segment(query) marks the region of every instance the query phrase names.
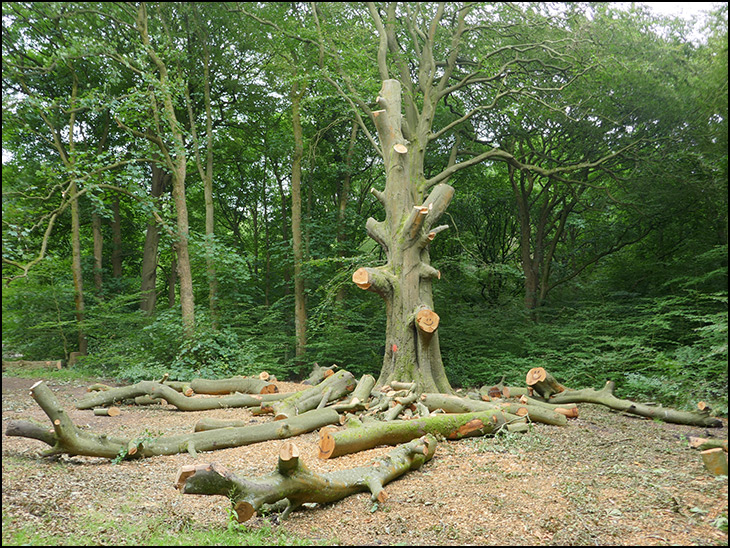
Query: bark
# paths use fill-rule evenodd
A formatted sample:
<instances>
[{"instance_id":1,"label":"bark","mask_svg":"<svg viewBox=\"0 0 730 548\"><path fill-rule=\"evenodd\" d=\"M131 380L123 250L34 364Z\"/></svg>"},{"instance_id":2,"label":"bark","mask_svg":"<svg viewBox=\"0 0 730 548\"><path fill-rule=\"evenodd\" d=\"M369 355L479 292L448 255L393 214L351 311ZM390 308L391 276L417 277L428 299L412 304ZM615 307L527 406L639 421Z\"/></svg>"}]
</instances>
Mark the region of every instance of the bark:
<instances>
[{"instance_id":1,"label":"bark","mask_svg":"<svg viewBox=\"0 0 730 548\"><path fill-rule=\"evenodd\" d=\"M425 436L395 449L369 467L360 467L322 474L312 472L301 462L298 448L290 442L285 443L280 450L277 469L270 474L256 478L240 477L215 464L185 466L179 469L176 482L179 490L184 494L218 495L230 498L239 522L245 522L266 506L285 500L287 504L282 519L305 503L327 503L339 500L355 493L369 490L373 501L383 502L388 498L383 486L409 471L418 469L434 455L437 443L433 436Z\"/></svg>"},{"instance_id":2,"label":"bark","mask_svg":"<svg viewBox=\"0 0 730 548\"><path fill-rule=\"evenodd\" d=\"M77 427L70 418L46 384L42 381L30 388L31 395L53 423L52 433L29 421L10 421L5 435L27 437L40 440L52 447L43 456L63 454L91 456L114 459L131 459L188 452L194 456L199 452L242 446L275 439L283 439L303 434L327 425L340 424L340 415L333 409L319 409L287 420L237 428L229 428L163 437L158 437L154 433L146 432L137 438L124 438L92 433Z\"/></svg>"},{"instance_id":3,"label":"bark","mask_svg":"<svg viewBox=\"0 0 730 548\"><path fill-rule=\"evenodd\" d=\"M321 382L326 378L334 374L334 369L338 367L335 363L332 366L326 367L319 366L319 364L315 363L312 371L309 377L302 382L302 384L313 385L319 384Z\"/></svg>"},{"instance_id":4,"label":"bark","mask_svg":"<svg viewBox=\"0 0 730 548\"><path fill-rule=\"evenodd\" d=\"M499 409L514 415L526 417L534 422L562 426L567 423L567 415L559 412L551 406L540 405L505 401L482 401L450 395L424 393L421 397L422 402L431 412L440 409L447 413L458 413L475 412L493 409Z\"/></svg>"},{"instance_id":5,"label":"bark","mask_svg":"<svg viewBox=\"0 0 730 548\"><path fill-rule=\"evenodd\" d=\"M112 231L112 255L111 259L112 267L112 274L114 278L118 279L122 277L122 246L121 225L120 204L119 197L115 195L112 205L113 210Z\"/></svg>"},{"instance_id":6,"label":"bark","mask_svg":"<svg viewBox=\"0 0 730 548\"><path fill-rule=\"evenodd\" d=\"M141 297L140 309L149 314L155 311L156 303L156 278L158 258L159 226L151 216L147 223L143 252L141 276ZM151 197L155 201L161 197L171 178L170 174L152 163Z\"/></svg>"},{"instance_id":7,"label":"bark","mask_svg":"<svg viewBox=\"0 0 730 548\"><path fill-rule=\"evenodd\" d=\"M532 368L527 374L526 383L528 386L532 387L533 391L540 395L544 399L548 399L555 394L563 392L566 388L556 381L556 379L542 367Z\"/></svg>"},{"instance_id":8,"label":"bark","mask_svg":"<svg viewBox=\"0 0 730 548\"><path fill-rule=\"evenodd\" d=\"M276 420L286 419L315 408L330 401L336 401L355 389L356 383L353 375L347 371L343 370L328 377L317 385L305 390L297 392L285 399L271 405Z\"/></svg>"},{"instance_id":9,"label":"bark","mask_svg":"<svg viewBox=\"0 0 730 548\"><path fill-rule=\"evenodd\" d=\"M93 272L95 289L98 296L101 297L102 291L103 244L102 227L101 218L96 212L92 212L92 235L93 245L94 267Z\"/></svg>"},{"instance_id":10,"label":"bark","mask_svg":"<svg viewBox=\"0 0 730 548\"><path fill-rule=\"evenodd\" d=\"M353 274L353 281L358 287L378 293L386 301L386 343L383 364L378 382L379 386L395 381L416 382L420 391L450 393L451 389L442 362L438 339L438 316L434 311L431 282L441 274L431 266L428 246L438 232L447 227L434 225L446 209L453 195L453 188L445 184L436 185L429 194L423 171L423 164L426 140L408 142L402 133L401 88L398 80L384 80L377 102L383 110L372 112L385 164L386 184L384 192L373 191L385 209L385 220L380 222L371 217L366 224L367 233L383 248L387 258L387 265L374 268L362 267Z\"/></svg>"},{"instance_id":11,"label":"bark","mask_svg":"<svg viewBox=\"0 0 730 548\"><path fill-rule=\"evenodd\" d=\"M720 447L726 452L728 452L728 439L713 439L690 436L688 439L690 447L701 450L705 450Z\"/></svg>"},{"instance_id":12,"label":"bark","mask_svg":"<svg viewBox=\"0 0 730 548\"><path fill-rule=\"evenodd\" d=\"M185 189L187 157L182 127L177 118L174 101L170 88L168 70L165 63L152 46L148 30L148 14L146 4L142 2L138 7L136 26L148 55L156 69L155 77L159 79L163 108L161 113L157 112L158 107L156 98L152 96L151 107L156 114L161 114L166 122L172 138L172 146L168 149L161 134L150 138L160 148L172 177L172 191L176 214L176 235L175 248L177 256L177 273L179 278L180 298L184 331L186 337L193 337L195 328L194 299L188 240L189 234L189 225Z\"/></svg>"},{"instance_id":13,"label":"bark","mask_svg":"<svg viewBox=\"0 0 730 548\"><path fill-rule=\"evenodd\" d=\"M597 390L590 388L578 390L566 390L551 397L549 402L554 404L577 403L592 403L604 405L612 409L649 418L658 419L671 423L708 427L722 427L722 421L710 416L709 410L683 411L663 407L660 405L654 406L617 398L614 394L615 385L612 381L608 381L602 390Z\"/></svg>"},{"instance_id":14,"label":"bark","mask_svg":"<svg viewBox=\"0 0 730 548\"><path fill-rule=\"evenodd\" d=\"M190 384L193 391L198 394L210 394L217 395L238 392L246 394L270 394L278 392L278 387L274 383L260 378L238 376L225 379L193 379Z\"/></svg>"},{"instance_id":15,"label":"bark","mask_svg":"<svg viewBox=\"0 0 730 548\"><path fill-rule=\"evenodd\" d=\"M76 182L72 181L70 197L71 203L71 229L72 251L72 269L76 315L78 336L78 351L84 356L87 352L87 339L82 326L85 316L85 307L83 291L83 282L81 261L80 238L79 208L77 196L78 188Z\"/></svg>"},{"instance_id":16,"label":"bark","mask_svg":"<svg viewBox=\"0 0 730 548\"><path fill-rule=\"evenodd\" d=\"M478 436L494 434L503 426L520 432L526 427L524 418L509 414L498 409L492 409L474 413L442 414L420 419L388 421L376 421L367 425L349 427L344 430L333 432L328 428L320 432L319 456L322 460L369 449L381 445L395 445L407 442L427 434L438 435L451 440L455 440L470 436Z\"/></svg>"},{"instance_id":17,"label":"bark","mask_svg":"<svg viewBox=\"0 0 730 548\"><path fill-rule=\"evenodd\" d=\"M281 399L285 395L271 394L237 394L221 397L188 397L173 387L154 381L142 381L136 384L102 391L88 395L78 401L76 407L80 409L89 409L111 405L116 402L120 402L134 399L144 396L151 398L150 402L146 401L140 403L153 403L162 399L181 411L199 411L226 408L255 407Z\"/></svg>"},{"instance_id":18,"label":"bark","mask_svg":"<svg viewBox=\"0 0 730 548\"><path fill-rule=\"evenodd\" d=\"M302 204L301 193L302 171L301 167L303 152L303 132L300 119L301 101L307 86L298 81L293 84L291 92L292 110L292 122L294 141L294 153L292 159L291 194L292 207L291 214L292 242L294 266L295 327L296 339L296 357L302 359L306 351L306 326L307 318L304 283L302 271L303 254L302 233Z\"/></svg>"}]
</instances>

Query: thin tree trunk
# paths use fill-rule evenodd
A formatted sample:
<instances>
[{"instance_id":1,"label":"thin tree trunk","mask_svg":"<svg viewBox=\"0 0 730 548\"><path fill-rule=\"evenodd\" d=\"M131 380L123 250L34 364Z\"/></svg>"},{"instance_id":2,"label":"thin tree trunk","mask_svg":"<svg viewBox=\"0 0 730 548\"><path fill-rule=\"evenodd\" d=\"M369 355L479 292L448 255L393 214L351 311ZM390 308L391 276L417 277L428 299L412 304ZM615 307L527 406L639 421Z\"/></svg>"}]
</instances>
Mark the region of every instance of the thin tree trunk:
<instances>
[{"instance_id":1,"label":"thin tree trunk","mask_svg":"<svg viewBox=\"0 0 730 548\"><path fill-rule=\"evenodd\" d=\"M112 274L115 279L120 279L122 276L122 246L121 225L120 204L119 197L115 195L112 205L113 210L112 233L112 256L111 260L112 266Z\"/></svg>"},{"instance_id":2,"label":"thin tree trunk","mask_svg":"<svg viewBox=\"0 0 730 548\"><path fill-rule=\"evenodd\" d=\"M302 219L301 180L302 174L301 165L303 153L303 132L300 119L301 100L305 92L306 85L298 82L293 85L291 93L292 107L292 123L295 146L292 162L291 194L292 200L292 240L294 263L295 324L296 342L296 355L300 360L306 352L306 324L307 318L304 283L302 275L303 250L302 233Z\"/></svg>"},{"instance_id":3,"label":"thin tree trunk","mask_svg":"<svg viewBox=\"0 0 730 548\"><path fill-rule=\"evenodd\" d=\"M148 221L143 252L141 278L141 298L140 309L148 314L154 312L157 300L156 286L158 259L159 227L151 216ZM163 193L171 178L170 174L166 172L160 167L152 164L151 198L156 202Z\"/></svg>"},{"instance_id":4,"label":"thin tree trunk","mask_svg":"<svg viewBox=\"0 0 730 548\"><path fill-rule=\"evenodd\" d=\"M95 211L92 215L92 234L93 244L94 266L94 283L97 296L101 299L102 293L102 277L103 255L103 239L101 227L101 218Z\"/></svg>"}]
</instances>

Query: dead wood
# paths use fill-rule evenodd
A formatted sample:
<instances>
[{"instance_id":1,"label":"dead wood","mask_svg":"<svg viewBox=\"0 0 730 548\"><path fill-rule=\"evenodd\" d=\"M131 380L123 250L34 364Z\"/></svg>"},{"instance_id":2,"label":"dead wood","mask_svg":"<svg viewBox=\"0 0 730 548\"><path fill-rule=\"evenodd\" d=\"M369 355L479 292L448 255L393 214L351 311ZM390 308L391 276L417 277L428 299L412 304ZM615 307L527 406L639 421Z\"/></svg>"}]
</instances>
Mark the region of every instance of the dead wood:
<instances>
[{"instance_id":1,"label":"dead wood","mask_svg":"<svg viewBox=\"0 0 730 548\"><path fill-rule=\"evenodd\" d=\"M425 436L398 447L369 467L360 467L323 474L314 473L306 467L299 457L299 451L293 443L287 442L281 447L277 469L267 475L256 478L240 477L215 464L181 467L178 472L176 485L183 494L216 495L230 497L239 522L247 521L265 505L287 500L287 504L282 519L305 503L327 503L339 500L355 493L370 490L373 501L383 502L388 498L383 486L409 471L418 469L434 455L437 443L433 436Z\"/></svg>"},{"instance_id":2,"label":"dead wood","mask_svg":"<svg viewBox=\"0 0 730 548\"><path fill-rule=\"evenodd\" d=\"M708 409L692 411L683 411L669 408L665 408L660 405L650 405L617 398L614 394L615 385L614 381L608 381L604 387L600 390L589 388L578 390L571 390L567 389L550 397L549 402L554 404L577 403L592 403L604 405L612 409L649 418L658 419L671 423L689 425L709 427L722 427L722 421L711 416Z\"/></svg>"},{"instance_id":3,"label":"dead wood","mask_svg":"<svg viewBox=\"0 0 730 548\"><path fill-rule=\"evenodd\" d=\"M275 416L275 420L283 420L297 415L332 401L336 401L354 390L357 384L352 374L344 369L329 376L317 385L290 395L282 400L271 404L271 409Z\"/></svg>"},{"instance_id":4,"label":"dead wood","mask_svg":"<svg viewBox=\"0 0 730 548\"><path fill-rule=\"evenodd\" d=\"M728 476L728 457L726 452L720 446L702 451L701 454L705 468L713 474L717 476L722 475Z\"/></svg>"},{"instance_id":5,"label":"dead wood","mask_svg":"<svg viewBox=\"0 0 730 548\"><path fill-rule=\"evenodd\" d=\"M427 393L421 395L421 401L431 412L440 409L447 413L459 413L474 412L498 409L518 416L527 417L533 422L562 426L566 424L567 420L565 416L546 406L535 405L499 400L481 401L452 395Z\"/></svg>"},{"instance_id":6,"label":"dead wood","mask_svg":"<svg viewBox=\"0 0 730 548\"><path fill-rule=\"evenodd\" d=\"M320 431L319 458L326 459L366 450L381 445L395 445L415 439L426 434L438 435L451 440L467 437L493 434L503 427L516 431L523 431L527 428L524 418L507 413L499 409L491 409L475 413L443 414L409 420L375 421L360 425L355 421L350 422L348 428L338 431L324 429Z\"/></svg>"},{"instance_id":7,"label":"dead wood","mask_svg":"<svg viewBox=\"0 0 730 548\"><path fill-rule=\"evenodd\" d=\"M272 382L266 379L252 377L236 376L225 379L214 379L216 380L198 378L191 381L190 385L193 391L198 394L220 395L238 392L244 394L270 394L278 392L278 387Z\"/></svg>"},{"instance_id":8,"label":"dead wood","mask_svg":"<svg viewBox=\"0 0 730 548\"><path fill-rule=\"evenodd\" d=\"M339 367L335 364L328 367L323 367L316 363L315 362L313 369L308 378L302 381L302 384L309 385L316 385L320 383L328 377L334 374L334 370Z\"/></svg>"},{"instance_id":9,"label":"dead wood","mask_svg":"<svg viewBox=\"0 0 730 548\"><path fill-rule=\"evenodd\" d=\"M303 434L327 425L340 424L340 415L333 409L314 410L283 421L233 428L164 437L151 432L146 432L137 438L124 438L92 433L77 427L59 403L53 393L43 381L31 386L31 395L53 423L53 433L26 421L10 421L5 435L27 437L41 441L52 447L43 456L62 454L93 456L113 459L120 458L138 458L187 452L195 455L197 451L206 451L241 446L274 439L283 439Z\"/></svg>"}]
</instances>

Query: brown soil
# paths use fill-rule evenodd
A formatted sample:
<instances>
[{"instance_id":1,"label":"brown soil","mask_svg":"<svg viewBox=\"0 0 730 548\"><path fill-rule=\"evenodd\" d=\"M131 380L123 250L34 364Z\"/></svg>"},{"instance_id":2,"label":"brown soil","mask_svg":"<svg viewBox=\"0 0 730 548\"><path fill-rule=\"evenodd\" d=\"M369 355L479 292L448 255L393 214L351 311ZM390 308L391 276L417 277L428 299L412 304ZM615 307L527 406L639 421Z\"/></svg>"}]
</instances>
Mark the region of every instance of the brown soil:
<instances>
[{"instance_id":1,"label":"brown soil","mask_svg":"<svg viewBox=\"0 0 730 548\"><path fill-rule=\"evenodd\" d=\"M255 517L246 524L251 528L273 524L291 534L320 543L355 545L647 545L727 545L728 536L716 526L719 515L728 516L727 477L714 477L704 470L698 452L689 448L685 438L691 435L727 438L727 419L722 429L709 429L668 424L616 413L597 405L580 405L581 416L564 427L537 425L526 435L441 442L432 461L387 486L388 500L375 510L366 492L332 504L296 511L280 526L276 517ZM229 502L223 497L180 495L172 484L180 465L216 462L243 475L258 476L275 469L280 440L201 454L196 459L186 454L112 464L108 459L64 456L51 460L37 456L47 447L39 441L3 436L2 490L3 546L9 543L18 527L37 527L74 543L87 515L105 515L109 521L144 521L160 515L170 530L227 528ZM74 422L96 432L135 438L147 431L164 435L188 432L202 416L257 421L272 420L238 409L182 413L169 406L136 407L123 406L119 417L97 417L90 411L75 410L75 403L89 383L48 381ZM3 432L9 419L32 419L48 424L46 417L27 392L35 380L2 377ZM318 460L316 432L295 439L304 461L312 470L327 471L366 464L391 448L379 448L327 461ZM115 538L113 532L100 532L98 544L129 544L130 539ZM281 391L297 390L299 385L280 383Z\"/></svg>"}]
</instances>

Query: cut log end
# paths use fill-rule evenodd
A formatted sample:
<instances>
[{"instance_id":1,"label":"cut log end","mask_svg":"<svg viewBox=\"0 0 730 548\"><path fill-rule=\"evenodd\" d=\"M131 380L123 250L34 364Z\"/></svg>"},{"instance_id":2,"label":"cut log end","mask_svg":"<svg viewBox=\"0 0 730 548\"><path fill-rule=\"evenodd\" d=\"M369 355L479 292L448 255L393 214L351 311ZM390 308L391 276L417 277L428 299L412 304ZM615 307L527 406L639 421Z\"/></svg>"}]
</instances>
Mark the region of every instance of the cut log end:
<instances>
[{"instance_id":1,"label":"cut log end","mask_svg":"<svg viewBox=\"0 0 730 548\"><path fill-rule=\"evenodd\" d=\"M318 457L323 460L330 458L334 452L335 446L335 441L332 434L336 429L328 427L320 429L319 435L320 437L318 446L319 448Z\"/></svg>"},{"instance_id":2,"label":"cut log end","mask_svg":"<svg viewBox=\"0 0 730 548\"><path fill-rule=\"evenodd\" d=\"M547 378L547 373L545 369L541 367L537 367L529 370L526 379L526 385L531 386L543 381Z\"/></svg>"},{"instance_id":3,"label":"cut log end","mask_svg":"<svg viewBox=\"0 0 730 548\"><path fill-rule=\"evenodd\" d=\"M234 509L237 517L237 521L240 523L247 521L256 514L256 511L252 504L246 501L239 501L234 505Z\"/></svg>"},{"instance_id":4,"label":"cut log end","mask_svg":"<svg viewBox=\"0 0 730 548\"><path fill-rule=\"evenodd\" d=\"M366 290L372 285L370 281L370 277L368 271L363 267L358 269L353 273L352 277L352 281L361 289Z\"/></svg>"},{"instance_id":5,"label":"cut log end","mask_svg":"<svg viewBox=\"0 0 730 548\"><path fill-rule=\"evenodd\" d=\"M709 449L701 452L702 459L705 467L708 471L717 476L722 475L728 476L728 459L727 455L721 447Z\"/></svg>"}]
</instances>

